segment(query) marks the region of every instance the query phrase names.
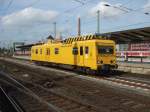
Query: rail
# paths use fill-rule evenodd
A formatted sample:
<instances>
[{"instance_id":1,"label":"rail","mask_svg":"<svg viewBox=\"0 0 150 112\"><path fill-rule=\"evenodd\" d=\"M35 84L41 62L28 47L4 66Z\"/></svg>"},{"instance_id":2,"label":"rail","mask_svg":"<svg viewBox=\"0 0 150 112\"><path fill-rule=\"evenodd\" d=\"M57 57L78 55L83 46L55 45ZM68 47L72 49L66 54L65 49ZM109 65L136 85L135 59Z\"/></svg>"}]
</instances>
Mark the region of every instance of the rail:
<instances>
[{"instance_id":1,"label":"rail","mask_svg":"<svg viewBox=\"0 0 150 112\"><path fill-rule=\"evenodd\" d=\"M48 105L51 109L51 112L63 112L63 110L62 110L59 108L58 108L51 104L46 101L43 100L33 92L29 89L16 80L12 77L11 78L10 74L8 74L2 71L0 71L1 79L5 80L6 82L10 84L11 82L11 86L12 86L18 89L19 90L23 91L24 93L29 95L38 100L44 104ZM15 105L15 102L11 99L13 98L11 98L6 94L4 94L8 96L7 98L9 98L9 101L13 102ZM6 112L25 112L23 111L3 111ZM6 100L4 99L1 100L1 97L0 100L1 101L2 101ZM3 92L5 92L4 89ZM11 110L8 108L7 108L7 109ZM16 107L18 106L17 104ZM7 97L3 97L5 98ZM5 107L5 104L4 105Z\"/></svg>"},{"instance_id":2,"label":"rail","mask_svg":"<svg viewBox=\"0 0 150 112\"><path fill-rule=\"evenodd\" d=\"M21 108L19 104L17 104L17 103L12 97L8 95L2 87L0 87L0 94L1 98L0 96L0 102L1 108L0 108L2 112L25 112L22 108L22 106Z\"/></svg>"}]
</instances>

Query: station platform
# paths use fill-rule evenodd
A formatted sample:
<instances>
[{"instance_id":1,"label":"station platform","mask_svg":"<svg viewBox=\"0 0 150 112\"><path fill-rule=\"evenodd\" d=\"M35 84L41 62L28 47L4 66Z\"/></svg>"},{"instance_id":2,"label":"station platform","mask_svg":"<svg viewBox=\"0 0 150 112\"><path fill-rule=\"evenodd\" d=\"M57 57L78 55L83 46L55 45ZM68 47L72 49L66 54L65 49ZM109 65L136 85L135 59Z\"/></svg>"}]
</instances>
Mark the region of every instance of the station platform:
<instances>
[{"instance_id":1,"label":"station platform","mask_svg":"<svg viewBox=\"0 0 150 112\"><path fill-rule=\"evenodd\" d=\"M26 60L30 60L32 58L29 56L12 56L13 58Z\"/></svg>"},{"instance_id":2,"label":"station platform","mask_svg":"<svg viewBox=\"0 0 150 112\"><path fill-rule=\"evenodd\" d=\"M150 63L146 63L134 62L118 62L118 70L126 72L137 73L141 74L145 74L150 75Z\"/></svg>"}]
</instances>

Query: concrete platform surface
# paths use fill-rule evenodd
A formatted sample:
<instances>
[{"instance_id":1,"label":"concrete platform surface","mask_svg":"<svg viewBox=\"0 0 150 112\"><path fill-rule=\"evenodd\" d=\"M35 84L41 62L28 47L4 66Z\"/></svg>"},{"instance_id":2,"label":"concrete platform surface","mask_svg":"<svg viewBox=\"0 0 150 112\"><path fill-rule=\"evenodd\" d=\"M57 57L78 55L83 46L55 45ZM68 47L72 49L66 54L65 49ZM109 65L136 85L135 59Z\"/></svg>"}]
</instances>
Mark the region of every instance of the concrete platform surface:
<instances>
[{"instance_id":1,"label":"concrete platform surface","mask_svg":"<svg viewBox=\"0 0 150 112\"><path fill-rule=\"evenodd\" d=\"M148 63L138 63L124 62L118 62L118 70L128 72L134 73L145 74L150 75L150 64Z\"/></svg>"}]
</instances>

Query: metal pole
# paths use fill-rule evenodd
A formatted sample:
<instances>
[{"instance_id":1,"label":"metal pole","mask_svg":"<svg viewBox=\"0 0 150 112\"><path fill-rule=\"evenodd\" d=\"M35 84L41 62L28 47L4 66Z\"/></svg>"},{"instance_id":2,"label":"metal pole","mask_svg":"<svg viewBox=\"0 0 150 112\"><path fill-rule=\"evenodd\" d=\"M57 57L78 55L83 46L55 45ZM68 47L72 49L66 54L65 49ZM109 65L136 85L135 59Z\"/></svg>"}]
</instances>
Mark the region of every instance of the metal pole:
<instances>
[{"instance_id":1,"label":"metal pole","mask_svg":"<svg viewBox=\"0 0 150 112\"><path fill-rule=\"evenodd\" d=\"M78 21L78 36L82 35L81 34L81 21L79 16Z\"/></svg>"},{"instance_id":2,"label":"metal pole","mask_svg":"<svg viewBox=\"0 0 150 112\"><path fill-rule=\"evenodd\" d=\"M56 22L52 23L54 24L54 38L56 38Z\"/></svg>"},{"instance_id":3,"label":"metal pole","mask_svg":"<svg viewBox=\"0 0 150 112\"><path fill-rule=\"evenodd\" d=\"M100 11L98 9L97 14L97 33L100 33Z\"/></svg>"}]
</instances>

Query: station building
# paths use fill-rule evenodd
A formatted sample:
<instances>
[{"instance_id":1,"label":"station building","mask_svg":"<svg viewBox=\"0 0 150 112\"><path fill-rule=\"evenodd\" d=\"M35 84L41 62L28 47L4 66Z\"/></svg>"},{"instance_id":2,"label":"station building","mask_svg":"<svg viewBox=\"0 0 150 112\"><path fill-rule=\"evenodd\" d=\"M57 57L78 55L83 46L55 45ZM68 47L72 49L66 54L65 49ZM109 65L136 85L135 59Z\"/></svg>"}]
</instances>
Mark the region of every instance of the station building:
<instances>
[{"instance_id":1,"label":"station building","mask_svg":"<svg viewBox=\"0 0 150 112\"><path fill-rule=\"evenodd\" d=\"M13 53L13 57L16 58L25 59L29 60L31 56L31 47L35 45L40 45L44 43L44 42L39 41L39 42L32 44L26 44L22 42L15 42L13 46L14 52ZM52 39L53 41L53 37L50 35L50 36L46 38L48 39Z\"/></svg>"},{"instance_id":2,"label":"station building","mask_svg":"<svg viewBox=\"0 0 150 112\"><path fill-rule=\"evenodd\" d=\"M31 53L31 47L35 45L39 45L42 44L41 41L40 43L30 44L25 44L24 42L24 45L16 46L14 46L14 50L15 48L13 55L13 57L23 59L30 59Z\"/></svg>"},{"instance_id":3,"label":"station building","mask_svg":"<svg viewBox=\"0 0 150 112\"><path fill-rule=\"evenodd\" d=\"M116 44L117 56L117 60L119 61L136 62L150 62L150 27L146 27L144 28L136 29L121 31L108 33L102 34L105 35L109 38L116 41L117 45Z\"/></svg>"}]
</instances>

